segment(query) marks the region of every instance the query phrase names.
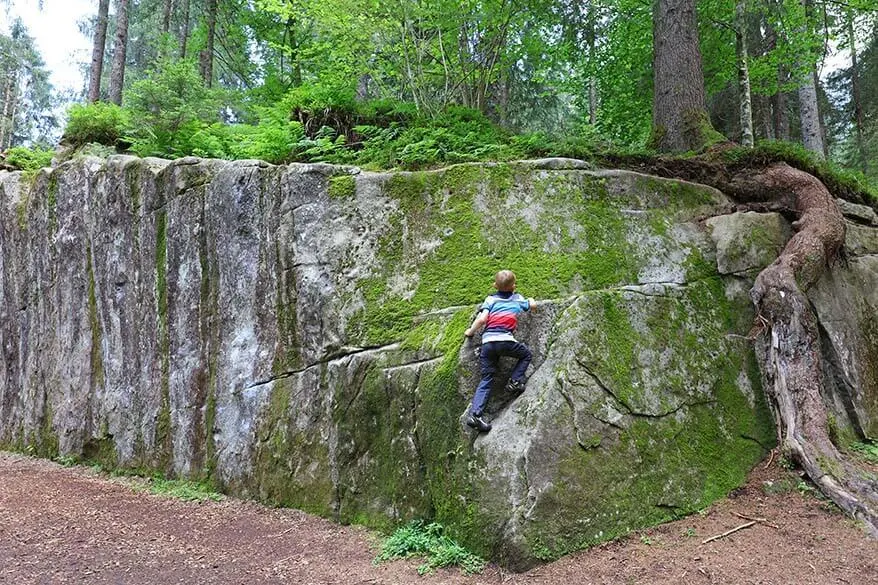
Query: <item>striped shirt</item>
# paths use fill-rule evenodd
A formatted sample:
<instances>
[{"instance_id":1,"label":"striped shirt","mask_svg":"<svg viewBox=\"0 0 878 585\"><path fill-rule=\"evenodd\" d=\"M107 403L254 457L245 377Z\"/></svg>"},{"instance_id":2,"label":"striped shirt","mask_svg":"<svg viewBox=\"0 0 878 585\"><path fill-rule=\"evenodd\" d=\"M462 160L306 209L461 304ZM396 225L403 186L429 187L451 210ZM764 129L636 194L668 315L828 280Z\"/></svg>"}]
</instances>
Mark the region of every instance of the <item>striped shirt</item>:
<instances>
[{"instance_id":1,"label":"striped shirt","mask_svg":"<svg viewBox=\"0 0 878 585\"><path fill-rule=\"evenodd\" d=\"M487 297L481 306L479 311L488 311L487 321L481 337L482 343L498 341L516 341L513 334L516 328L519 313L530 310L530 304L522 295L512 292L503 292L499 291Z\"/></svg>"}]
</instances>

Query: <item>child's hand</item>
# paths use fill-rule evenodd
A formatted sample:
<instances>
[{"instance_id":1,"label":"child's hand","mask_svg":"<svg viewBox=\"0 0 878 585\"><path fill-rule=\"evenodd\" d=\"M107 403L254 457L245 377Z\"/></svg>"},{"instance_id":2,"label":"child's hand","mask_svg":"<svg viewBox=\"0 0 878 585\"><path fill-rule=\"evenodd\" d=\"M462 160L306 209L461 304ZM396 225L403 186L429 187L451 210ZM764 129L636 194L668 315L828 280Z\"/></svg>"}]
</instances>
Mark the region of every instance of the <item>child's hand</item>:
<instances>
[{"instance_id":1,"label":"child's hand","mask_svg":"<svg viewBox=\"0 0 878 585\"><path fill-rule=\"evenodd\" d=\"M474 331L471 329L467 329L464 333L464 335L465 337L470 338L474 335Z\"/></svg>"},{"instance_id":2,"label":"child's hand","mask_svg":"<svg viewBox=\"0 0 878 585\"><path fill-rule=\"evenodd\" d=\"M529 304L529 309L533 309L536 308L537 304L537 302L532 298L528 298L527 300Z\"/></svg>"}]
</instances>

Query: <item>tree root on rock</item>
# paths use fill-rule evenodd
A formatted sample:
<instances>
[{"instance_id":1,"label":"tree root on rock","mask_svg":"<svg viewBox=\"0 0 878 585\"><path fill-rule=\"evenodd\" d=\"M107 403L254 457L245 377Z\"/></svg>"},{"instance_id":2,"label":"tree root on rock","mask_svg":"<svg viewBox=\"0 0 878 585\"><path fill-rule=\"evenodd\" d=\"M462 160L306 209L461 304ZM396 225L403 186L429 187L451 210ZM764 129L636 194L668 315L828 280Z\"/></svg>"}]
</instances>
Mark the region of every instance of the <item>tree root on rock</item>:
<instances>
[{"instance_id":1,"label":"tree root on rock","mask_svg":"<svg viewBox=\"0 0 878 585\"><path fill-rule=\"evenodd\" d=\"M776 419L779 444L803 469L820 490L845 512L862 522L873 536L878 537L878 482L869 478L843 456L830 439L826 408L821 397L823 374L817 318L805 293L819 278L844 243L845 223L836 202L823 184L812 175L784 164L776 164L756 173L732 177L728 184L721 187L731 195L745 201L776 201L795 211L797 218L793 223L795 233L777 259L759 274L750 293L758 315L768 325L756 341L756 352L762 374L765 391Z\"/></svg>"}]
</instances>

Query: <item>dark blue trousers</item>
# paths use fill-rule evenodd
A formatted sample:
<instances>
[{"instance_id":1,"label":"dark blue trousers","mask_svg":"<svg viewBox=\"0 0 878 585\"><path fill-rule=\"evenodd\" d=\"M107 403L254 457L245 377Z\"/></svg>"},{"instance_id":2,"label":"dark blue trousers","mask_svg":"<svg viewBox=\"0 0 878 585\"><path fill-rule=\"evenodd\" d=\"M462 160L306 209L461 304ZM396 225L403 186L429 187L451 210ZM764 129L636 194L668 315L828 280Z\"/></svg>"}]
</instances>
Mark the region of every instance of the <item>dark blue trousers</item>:
<instances>
[{"instance_id":1,"label":"dark blue trousers","mask_svg":"<svg viewBox=\"0 0 878 585\"><path fill-rule=\"evenodd\" d=\"M500 357L507 356L519 359L510 376L510 380L523 380L526 371L532 359L531 350L524 344L513 341L494 341L485 343L481 346L480 359L481 380L476 390L471 411L474 415L481 415L488 401Z\"/></svg>"}]
</instances>

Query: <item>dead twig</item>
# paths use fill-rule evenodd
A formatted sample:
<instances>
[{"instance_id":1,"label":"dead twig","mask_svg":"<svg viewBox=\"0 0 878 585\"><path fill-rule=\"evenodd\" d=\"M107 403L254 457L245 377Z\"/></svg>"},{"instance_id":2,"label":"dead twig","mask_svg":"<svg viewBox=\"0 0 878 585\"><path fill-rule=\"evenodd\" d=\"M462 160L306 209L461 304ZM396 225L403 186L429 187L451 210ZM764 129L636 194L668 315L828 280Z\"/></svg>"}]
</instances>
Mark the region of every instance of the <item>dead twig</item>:
<instances>
[{"instance_id":1,"label":"dead twig","mask_svg":"<svg viewBox=\"0 0 878 585\"><path fill-rule=\"evenodd\" d=\"M702 545L723 538L732 534L738 531L752 526L756 524L756 521L751 521L727 531L723 533L709 538L705 540L701 543Z\"/></svg>"},{"instance_id":2,"label":"dead twig","mask_svg":"<svg viewBox=\"0 0 878 585\"><path fill-rule=\"evenodd\" d=\"M297 527L293 526L286 530L277 534L271 535L269 537L274 538L282 536L287 534L294 530Z\"/></svg>"},{"instance_id":3,"label":"dead twig","mask_svg":"<svg viewBox=\"0 0 878 585\"><path fill-rule=\"evenodd\" d=\"M770 456L768 461L764 467L763 469L768 469L773 461L775 455L776 449L772 449L770 452Z\"/></svg>"},{"instance_id":4,"label":"dead twig","mask_svg":"<svg viewBox=\"0 0 878 585\"><path fill-rule=\"evenodd\" d=\"M763 524L776 529L779 529L779 526L772 523L768 521L764 518L755 517L751 517L741 514L737 512L732 512L737 516L745 520L759 522L757 523Z\"/></svg>"}]
</instances>

